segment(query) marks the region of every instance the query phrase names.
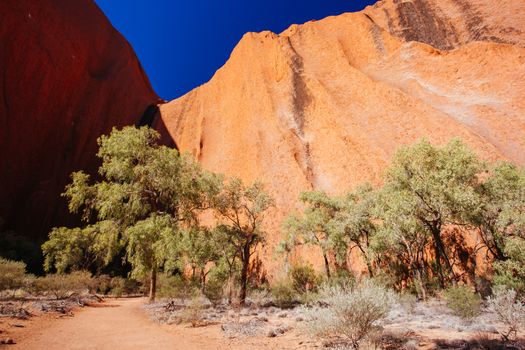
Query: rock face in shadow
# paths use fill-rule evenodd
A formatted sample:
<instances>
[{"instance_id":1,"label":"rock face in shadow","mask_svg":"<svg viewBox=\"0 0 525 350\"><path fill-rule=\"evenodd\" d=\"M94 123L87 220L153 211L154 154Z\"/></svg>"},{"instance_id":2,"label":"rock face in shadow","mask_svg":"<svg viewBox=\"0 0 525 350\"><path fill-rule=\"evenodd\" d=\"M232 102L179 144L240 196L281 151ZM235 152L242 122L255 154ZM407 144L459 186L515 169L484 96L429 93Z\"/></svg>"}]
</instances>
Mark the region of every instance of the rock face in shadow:
<instances>
[{"instance_id":1,"label":"rock face in shadow","mask_svg":"<svg viewBox=\"0 0 525 350\"><path fill-rule=\"evenodd\" d=\"M276 198L276 208L268 221L269 238L267 249L260 254L267 271L281 271L280 261L274 260L273 249L281 237L282 218L300 206L297 199L300 191L316 189L338 194L366 181L378 184L396 149L425 137L435 144L447 143L452 137L461 137L485 159L507 159L525 165L525 94L524 3L519 1L416 0L412 1L385 1L358 13L346 14L300 25L294 25L280 34L268 32L246 34L234 50L229 60L208 83L161 107L161 120L182 151L189 151L208 169L230 175L237 175L248 181L262 179ZM321 259L316 253L304 252L310 260Z\"/></svg>"},{"instance_id":2,"label":"rock face in shadow","mask_svg":"<svg viewBox=\"0 0 525 350\"><path fill-rule=\"evenodd\" d=\"M148 107L159 102L141 66L128 42L116 31L92 0L58 0L52 1L2 0L0 5L0 215L7 227L36 239L43 239L51 226L63 224L71 219L67 212L65 202L60 196L69 180L69 173L82 169L94 172L97 166L95 155L97 149L96 140L101 134L109 132L113 126L122 126L138 123Z\"/></svg>"}]
</instances>

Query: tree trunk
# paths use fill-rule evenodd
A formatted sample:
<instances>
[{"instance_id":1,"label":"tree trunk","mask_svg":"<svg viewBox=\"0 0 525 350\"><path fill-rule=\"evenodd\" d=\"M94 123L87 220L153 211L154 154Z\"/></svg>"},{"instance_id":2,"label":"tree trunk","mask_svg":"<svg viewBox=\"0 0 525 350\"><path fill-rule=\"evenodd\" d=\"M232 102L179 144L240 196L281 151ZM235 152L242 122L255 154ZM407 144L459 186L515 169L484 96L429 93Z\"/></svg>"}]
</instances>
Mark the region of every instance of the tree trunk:
<instances>
[{"instance_id":1,"label":"tree trunk","mask_svg":"<svg viewBox=\"0 0 525 350\"><path fill-rule=\"evenodd\" d=\"M156 297L157 277L157 268L156 263L152 268L151 270L150 281L149 300L150 302L154 302Z\"/></svg>"},{"instance_id":2,"label":"tree trunk","mask_svg":"<svg viewBox=\"0 0 525 350\"><path fill-rule=\"evenodd\" d=\"M205 293L206 279L207 274L205 273L205 269L204 267L201 271L201 290L203 294Z\"/></svg>"},{"instance_id":3,"label":"tree trunk","mask_svg":"<svg viewBox=\"0 0 525 350\"><path fill-rule=\"evenodd\" d=\"M356 244L359 249L362 253L366 263L368 272L369 273L369 277L374 277L372 265L369 257L367 253L364 249L360 244Z\"/></svg>"},{"instance_id":4,"label":"tree trunk","mask_svg":"<svg viewBox=\"0 0 525 350\"><path fill-rule=\"evenodd\" d=\"M323 255L325 267L326 274L328 279L332 278L331 277L330 268L328 258L326 252L323 251Z\"/></svg>"},{"instance_id":5,"label":"tree trunk","mask_svg":"<svg viewBox=\"0 0 525 350\"><path fill-rule=\"evenodd\" d=\"M452 266L448 257L447 253L446 253L444 244L441 238L441 231L437 224L431 224L431 231L434 241L434 248L436 256L436 266L440 280L440 284L443 289L445 286L445 278L443 273L443 269L441 263L441 257L444 261L446 266L454 280L455 277Z\"/></svg>"},{"instance_id":6,"label":"tree trunk","mask_svg":"<svg viewBox=\"0 0 525 350\"><path fill-rule=\"evenodd\" d=\"M414 278L415 282L418 287L417 288L418 297L423 300L426 300L426 290L420 269L417 265L414 270Z\"/></svg>"},{"instance_id":7,"label":"tree trunk","mask_svg":"<svg viewBox=\"0 0 525 350\"><path fill-rule=\"evenodd\" d=\"M243 249L241 277L241 288L239 298L240 304L244 306L245 302L247 291L248 273L250 258L250 245L246 244Z\"/></svg>"}]
</instances>

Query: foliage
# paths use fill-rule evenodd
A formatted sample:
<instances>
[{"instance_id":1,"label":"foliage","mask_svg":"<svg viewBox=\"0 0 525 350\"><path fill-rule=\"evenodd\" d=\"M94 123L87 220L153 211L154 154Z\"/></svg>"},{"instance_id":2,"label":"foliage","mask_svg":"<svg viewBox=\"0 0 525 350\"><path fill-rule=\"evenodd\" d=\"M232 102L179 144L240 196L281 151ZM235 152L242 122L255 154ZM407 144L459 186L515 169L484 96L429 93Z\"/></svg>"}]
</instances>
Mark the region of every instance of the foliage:
<instances>
[{"instance_id":1,"label":"foliage","mask_svg":"<svg viewBox=\"0 0 525 350\"><path fill-rule=\"evenodd\" d=\"M328 286L340 288L345 289L352 289L357 283L356 277L349 271L340 269L342 270L336 270L335 276L330 279L325 281L325 285Z\"/></svg>"},{"instance_id":2,"label":"foliage","mask_svg":"<svg viewBox=\"0 0 525 350\"><path fill-rule=\"evenodd\" d=\"M498 288L495 292L493 296L488 299L489 309L496 314L498 321L502 322L507 327L506 332L501 333L503 340L507 341L517 337L518 332L525 326L525 304L517 298L517 294L513 289Z\"/></svg>"},{"instance_id":3,"label":"foliage","mask_svg":"<svg viewBox=\"0 0 525 350\"><path fill-rule=\"evenodd\" d=\"M375 208L377 201L377 193L370 184L364 184L356 189L356 191L348 193L339 200L340 204L340 209L336 214L332 224L331 232L334 240L337 254L342 261L346 262L347 249L357 247L364 259L370 276L374 275L373 269L371 243L377 231L377 225L374 223L375 219Z\"/></svg>"},{"instance_id":4,"label":"foliage","mask_svg":"<svg viewBox=\"0 0 525 350\"><path fill-rule=\"evenodd\" d=\"M502 162L495 165L491 171L491 176L480 185L480 192L482 197L481 202L481 209L479 213L471 218L474 224L479 227L480 234L485 245L497 260L504 260L509 257L505 252L505 245L508 238L517 237L525 238L523 232L525 232L525 171L515 165L506 162Z\"/></svg>"},{"instance_id":5,"label":"foliage","mask_svg":"<svg viewBox=\"0 0 525 350\"><path fill-rule=\"evenodd\" d=\"M21 262L8 260L0 257L0 291L5 290L14 290L20 288L24 286L27 278L26 273L26 267L25 263Z\"/></svg>"},{"instance_id":6,"label":"foliage","mask_svg":"<svg viewBox=\"0 0 525 350\"><path fill-rule=\"evenodd\" d=\"M395 294L389 290L379 287L368 281L364 281L360 284L350 289L334 286L325 286L321 291L321 300L328 304L327 308L314 307L306 310L309 317L309 330L315 334L323 336L331 336L336 335L346 337L355 349L359 348L360 342L372 332L380 330L379 321L386 317L392 305L395 301Z\"/></svg>"},{"instance_id":7,"label":"foliage","mask_svg":"<svg viewBox=\"0 0 525 350\"><path fill-rule=\"evenodd\" d=\"M472 289L464 285L458 285L456 286L452 286L448 288L444 291L444 297L447 305L454 313L456 315L464 319L470 319L480 314L481 312L481 300L480 296L472 291Z\"/></svg>"},{"instance_id":8,"label":"foliage","mask_svg":"<svg viewBox=\"0 0 525 350\"><path fill-rule=\"evenodd\" d=\"M85 222L95 221L94 225L81 229L54 229L50 240L44 244L47 268L53 267L61 271L91 263L107 264L122 245L125 249L126 257L132 268L132 276L138 277L150 273L150 299L155 297L157 269L174 269L179 258L178 245L180 228L197 223L199 212L210 207L211 199L220 189L221 177L204 171L188 155L181 155L174 149L159 145L160 135L155 131L148 128L125 127L121 130L114 129L109 136L101 136L98 141L99 149L97 156L103 161L98 171L102 179L90 185L90 177L82 172L72 173L72 183L67 186L64 195L68 198L70 212L80 212ZM76 254L80 252L85 254L81 258Z\"/></svg>"},{"instance_id":9,"label":"foliage","mask_svg":"<svg viewBox=\"0 0 525 350\"><path fill-rule=\"evenodd\" d=\"M112 279L109 275L103 274L101 275L93 276L91 282L90 287L89 285L90 292L106 295L110 292L111 288L111 283Z\"/></svg>"},{"instance_id":10,"label":"foliage","mask_svg":"<svg viewBox=\"0 0 525 350\"><path fill-rule=\"evenodd\" d=\"M158 296L162 298L188 299L199 293L199 287L195 280L189 279L184 276L179 274L175 275L171 275L166 273L163 273L158 275Z\"/></svg>"},{"instance_id":11,"label":"foliage","mask_svg":"<svg viewBox=\"0 0 525 350\"><path fill-rule=\"evenodd\" d=\"M333 251L335 242L332 236L333 223L336 214L340 209L341 206L338 200L329 196L324 192L320 191L302 192L299 199L305 204L305 208L301 214L292 214L283 222L283 228L287 235L285 241L281 243L283 250L290 251L295 246L303 244L311 244L320 246L323 256L326 274L329 279L331 276L330 266L328 258L329 253Z\"/></svg>"},{"instance_id":12,"label":"foliage","mask_svg":"<svg viewBox=\"0 0 525 350\"><path fill-rule=\"evenodd\" d=\"M180 317L182 322L189 323L194 327L198 326L203 319L204 311L204 307L205 307L201 296L194 296L181 312Z\"/></svg>"},{"instance_id":13,"label":"foliage","mask_svg":"<svg viewBox=\"0 0 525 350\"><path fill-rule=\"evenodd\" d=\"M264 244L266 233L263 228L262 225L267 210L274 205L274 200L264 189L262 183L256 182L249 186L245 186L241 180L237 178L232 178L224 186L222 190L214 199L213 204L217 219L220 223L217 229L225 243L233 249L235 256L237 256L242 264L240 277L241 289L239 298L241 303L245 302L248 279L249 267L252 256L259 245Z\"/></svg>"},{"instance_id":14,"label":"foliage","mask_svg":"<svg viewBox=\"0 0 525 350\"><path fill-rule=\"evenodd\" d=\"M107 292L108 293L112 296L117 297L121 297L125 294L126 283L126 279L122 277L114 277L110 279Z\"/></svg>"},{"instance_id":15,"label":"foliage","mask_svg":"<svg viewBox=\"0 0 525 350\"><path fill-rule=\"evenodd\" d=\"M264 288L256 289L252 289L249 294L248 297L252 305L256 307L262 307L266 306L270 304L272 300L272 297L270 288L266 287Z\"/></svg>"},{"instance_id":16,"label":"foliage","mask_svg":"<svg viewBox=\"0 0 525 350\"><path fill-rule=\"evenodd\" d=\"M289 279L281 279L273 282L271 286L271 290L270 291L274 302L278 307L283 308L287 308L292 306L298 299L297 291L293 288Z\"/></svg>"},{"instance_id":17,"label":"foliage","mask_svg":"<svg viewBox=\"0 0 525 350\"><path fill-rule=\"evenodd\" d=\"M206 267L211 263L217 263L221 256L221 247L215 236L213 236L213 231L203 227L192 227L184 231L180 242L180 246L188 265L192 268L192 276L195 277L196 271L200 271L200 278L203 291L206 289L206 278L211 269Z\"/></svg>"},{"instance_id":18,"label":"foliage","mask_svg":"<svg viewBox=\"0 0 525 350\"><path fill-rule=\"evenodd\" d=\"M321 281L320 277L312 267L308 265L299 265L297 266L293 266L289 273L289 275L292 285L296 292L303 294L310 292L316 292Z\"/></svg>"},{"instance_id":19,"label":"foliage","mask_svg":"<svg viewBox=\"0 0 525 350\"><path fill-rule=\"evenodd\" d=\"M385 187L385 201L394 203L391 209L400 209L400 217L407 218L409 227L396 227L400 220L386 222L395 225L389 229L395 235L402 233L411 235L422 230L431 237L434 248L437 275L443 287L447 278L455 278L448 252L443 242L443 227L464 222L469 218L480 211L480 197L477 189L479 182L478 175L484 171L484 166L470 149L463 143L456 139L441 147L435 147L425 140L408 147L404 147L397 151L393 163L388 171ZM418 241L422 241L425 237L419 237ZM446 270L441 267L444 263Z\"/></svg>"},{"instance_id":20,"label":"foliage","mask_svg":"<svg viewBox=\"0 0 525 350\"><path fill-rule=\"evenodd\" d=\"M431 236L418 219L411 213L411 208L415 205L410 197L389 188L383 188L377 197L376 210L376 215L382 222L371 243L372 249L378 256L382 256L388 267L388 273L399 282L411 277L414 282L416 292L421 299L426 299L427 289L425 285L425 266L424 259L426 247L430 240ZM404 268L399 270L399 264Z\"/></svg>"},{"instance_id":21,"label":"foliage","mask_svg":"<svg viewBox=\"0 0 525 350\"><path fill-rule=\"evenodd\" d=\"M207 282L203 293L210 302L214 305L220 304L223 300L225 290L225 286L226 282L224 279L216 278L210 278Z\"/></svg>"},{"instance_id":22,"label":"foliage","mask_svg":"<svg viewBox=\"0 0 525 350\"><path fill-rule=\"evenodd\" d=\"M494 280L494 285L503 286L516 291L520 297L525 295L525 240L518 238L510 238L506 240L503 251L507 259L503 261L495 261L494 266L495 273Z\"/></svg>"},{"instance_id":23,"label":"foliage","mask_svg":"<svg viewBox=\"0 0 525 350\"><path fill-rule=\"evenodd\" d=\"M121 246L118 237L118 227L112 220L107 220L82 228L67 228L65 227L53 228L49 235L49 239L41 246L45 257L44 268L46 271L50 271L54 268L60 273L64 273L69 269L76 270L88 269L94 267L100 267L109 263Z\"/></svg>"},{"instance_id":24,"label":"foliage","mask_svg":"<svg viewBox=\"0 0 525 350\"><path fill-rule=\"evenodd\" d=\"M129 278L124 278L119 276L111 277L103 275L98 277L94 277L95 283L97 286L97 291L103 294L118 297L125 295L137 294L141 292L140 288L140 284L137 280Z\"/></svg>"},{"instance_id":25,"label":"foliage","mask_svg":"<svg viewBox=\"0 0 525 350\"><path fill-rule=\"evenodd\" d=\"M49 293L55 296L56 300L67 298L74 294L82 292L89 289L92 284L91 273L84 271L76 271L69 274L49 274L43 277L37 278L34 283L34 287L37 292L46 294Z\"/></svg>"}]
</instances>

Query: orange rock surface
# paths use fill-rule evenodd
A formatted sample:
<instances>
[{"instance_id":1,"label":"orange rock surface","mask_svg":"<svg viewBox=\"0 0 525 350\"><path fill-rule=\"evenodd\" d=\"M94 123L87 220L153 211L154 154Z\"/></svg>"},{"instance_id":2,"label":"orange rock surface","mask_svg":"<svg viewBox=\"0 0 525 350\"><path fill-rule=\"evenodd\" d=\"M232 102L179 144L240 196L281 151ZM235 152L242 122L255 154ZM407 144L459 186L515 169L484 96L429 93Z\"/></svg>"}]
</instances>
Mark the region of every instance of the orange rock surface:
<instances>
[{"instance_id":1,"label":"orange rock surface","mask_svg":"<svg viewBox=\"0 0 525 350\"><path fill-rule=\"evenodd\" d=\"M525 139L525 3L520 1L458 0L383 1L358 13L349 13L291 27L279 34L268 32L246 34L235 48L226 64L218 70L210 81L180 98L161 106L161 118L155 122L165 125L181 150L191 152L207 169L240 177L247 181L262 179L276 198L276 206L268 221L269 243L262 256L265 267L275 275L281 268L272 251L281 237L280 223L285 216L299 207L298 196L301 191L316 189L338 194L368 180L378 184L396 149L424 137L437 144L446 143L451 137L461 137L485 159L508 159L523 165L525 161L524 143Z\"/></svg>"}]
</instances>

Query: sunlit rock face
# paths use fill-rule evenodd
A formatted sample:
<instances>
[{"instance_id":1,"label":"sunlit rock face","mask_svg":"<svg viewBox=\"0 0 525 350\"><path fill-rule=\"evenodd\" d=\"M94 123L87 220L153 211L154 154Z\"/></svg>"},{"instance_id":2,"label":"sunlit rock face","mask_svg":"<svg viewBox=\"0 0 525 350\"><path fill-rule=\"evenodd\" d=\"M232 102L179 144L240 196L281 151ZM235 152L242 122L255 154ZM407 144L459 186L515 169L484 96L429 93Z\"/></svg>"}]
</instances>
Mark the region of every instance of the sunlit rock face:
<instances>
[{"instance_id":1,"label":"sunlit rock face","mask_svg":"<svg viewBox=\"0 0 525 350\"><path fill-rule=\"evenodd\" d=\"M59 198L72 171L84 169L94 172L96 165L97 136L110 131L112 127L137 123L149 105L158 103L158 99L129 44L111 25L99 8L90 0L57 0L53 1L1 0L0 5L0 214L6 226L34 238L43 238L51 226L65 223L68 217L64 199Z\"/></svg>"},{"instance_id":2,"label":"sunlit rock face","mask_svg":"<svg viewBox=\"0 0 525 350\"><path fill-rule=\"evenodd\" d=\"M405 41L417 41L425 43L442 50L449 50L474 41L484 41L509 44L525 47L525 7L522 1L508 0L497 1L485 0L383 0L377 2L374 6L368 7L364 12L373 21L391 34L401 38Z\"/></svg>"},{"instance_id":3,"label":"sunlit rock face","mask_svg":"<svg viewBox=\"0 0 525 350\"><path fill-rule=\"evenodd\" d=\"M262 179L276 198L276 207L268 218L269 243L261 256L268 271L273 274L282 269L281 260L274 258L274 248L282 236L280 224L284 216L300 207L297 198L301 191L314 189L340 193L366 181L378 184L396 149L424 138L441 145L454 137L460 137L470 145L486 160L507 159L525 165L524 143L525 139L525 3L520 1L429 0L399 1L381 1L359 13L350 13L290 27L281 34L266 32L246 34L234 50L226 64L218 70L210 81L180 98L161 106L162 121L181 149L191 152L207 169L240 177L247 181ZM308 259L318 259L315 254Z\"/></svg>"}]
</instances>

